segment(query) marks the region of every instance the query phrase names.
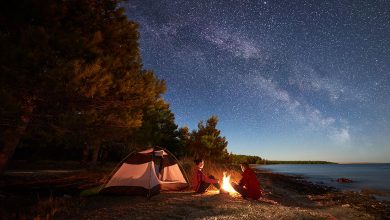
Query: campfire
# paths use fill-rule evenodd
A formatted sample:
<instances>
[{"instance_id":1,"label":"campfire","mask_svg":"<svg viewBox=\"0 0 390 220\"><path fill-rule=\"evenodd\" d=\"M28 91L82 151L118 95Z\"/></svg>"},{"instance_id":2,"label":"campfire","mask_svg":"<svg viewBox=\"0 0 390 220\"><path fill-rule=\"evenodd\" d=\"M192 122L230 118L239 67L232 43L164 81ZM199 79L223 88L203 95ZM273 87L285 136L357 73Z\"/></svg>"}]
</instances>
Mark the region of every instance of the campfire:
<instances>
[{"instance_id":1,"label":"campfire","mask_svg":"<svg viewBox=\"0 0 390 220\"><path fill-rule=\"evenodd\" d=\"M237 193L234 189L230 183L230 175L226 175L228 174L225 172L223 172L223 180L222 185L221 187L223 191L230 194L234 194Z\"/></svg>"}]
</instances>

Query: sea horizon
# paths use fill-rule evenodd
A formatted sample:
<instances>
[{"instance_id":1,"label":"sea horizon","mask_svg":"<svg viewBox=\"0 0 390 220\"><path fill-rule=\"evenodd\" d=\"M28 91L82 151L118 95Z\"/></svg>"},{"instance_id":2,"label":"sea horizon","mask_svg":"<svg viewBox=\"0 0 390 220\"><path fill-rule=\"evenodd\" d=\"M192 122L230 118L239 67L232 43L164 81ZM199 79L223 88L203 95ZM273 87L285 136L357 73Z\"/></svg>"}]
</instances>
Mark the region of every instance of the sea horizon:
<instances>
[{"instance_id":1,"label":"sea horizon","mask_svg":"<svg viewBox=\"0 0 390 220\"><path fill-rule=\"evenodd\" d=\"M317 184L333 187L339 190L355 191L360 192L371 190L376 193L372 195L379 199L390 201L390 163L349 163L347 164L281 164L261 165L255 166L258 169L268 170L272 172L277 173L302 177L311 182ZM336 180L340 178L347 178L353 181L350 183L341 183Z\"/></svg>"}]
</instances>

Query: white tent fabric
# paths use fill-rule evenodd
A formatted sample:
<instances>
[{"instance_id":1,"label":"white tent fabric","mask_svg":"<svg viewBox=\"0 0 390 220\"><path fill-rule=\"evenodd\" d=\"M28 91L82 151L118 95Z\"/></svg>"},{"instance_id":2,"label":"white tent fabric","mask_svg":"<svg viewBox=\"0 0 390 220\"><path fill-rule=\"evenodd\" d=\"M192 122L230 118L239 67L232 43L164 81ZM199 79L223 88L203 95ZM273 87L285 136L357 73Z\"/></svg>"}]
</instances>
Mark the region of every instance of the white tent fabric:
<instances>
[{"instance_id":1,"label":"white tent fabric","mask_svg":"<svg viewBox=\"0 0 390 220\"><path fill-rule=\"evenodd\" d=\"M187 183L178 165L179 164L174 164L176 165L168 166L163 168L162 177L163 178L162 181L168 181L172 182L172 181L180 183Z\"/></svg>"},{"instance_id":2,"label":"white tent fabric","mask_svg":"<svg viewBox=\"0 0 390 220\"><path fill-rule=\"evenodd\" d=\"M154 167L154 163L152 161L144 164L138 164L136 165L124 163L106 185L106 187L115 186L127 186L127 185L143 187L147 189L150 189L161 183L160 182L156 175Z\"/></svg>"},{"instance_id":3,"label":"white tent fabric","mask_svg":"<svg viewBox=\"0 0 390 220\"><path fill-rule=\"evenodd\" d=\"M102 194L112 194L145 195L153 195L157 193L161 190L171 190L178 191L189 186L180 169L176 159L165 151L161 150L148 149L128 156L123 162L119 169L115 173L101 191Z\"/></svg>"}]
</instances>

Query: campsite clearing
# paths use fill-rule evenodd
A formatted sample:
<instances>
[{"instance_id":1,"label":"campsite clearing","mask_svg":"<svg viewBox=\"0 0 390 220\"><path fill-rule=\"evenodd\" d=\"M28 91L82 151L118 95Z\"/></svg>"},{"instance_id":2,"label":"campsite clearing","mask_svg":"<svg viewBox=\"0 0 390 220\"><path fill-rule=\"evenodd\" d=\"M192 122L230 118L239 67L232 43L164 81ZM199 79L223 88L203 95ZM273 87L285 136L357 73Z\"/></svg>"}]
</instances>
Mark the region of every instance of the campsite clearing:
<instances>
[{"instance_id":1,"label":"campsite clearing","mask_svg":"<svg viewBox=\"0 0 390 220\"><path fill-rule=\"evenodd\" d=\"M343 193L311 184L300 179L272 173L259 171L257 175L263 187L267 193L265 197L280 203L275 205L262 201L243 200L239 197L221 194L214 190L202 195L196 194L190 191L162 193L154 196L149 200L144 197L136 196L98 196L81 197L76 194L77 186L86 185L99 177L99 173L88 171L77 173L57 173L49 177L47 173L44 179L35 175L28 178L26 176L22 178L14 175L2 180L2 186L7 183L13 185L14 191L10 187L8 192L2 191L1 202L1 216L7 216L11 219L16 216L38 216L42 218L48 216L57 219L244 219L374 219L385 219L390 217L390 204L385 202L379 202L370 197L361 195L357 193ZM37 185L44 187L51 186L52 196L44 193L43 187L38 190ZM15 207L21 203L25 205L24 211ZM18 187L26 190L22 193L17 194L11 192L19 192ZM36 192L41 192L38 198ZM34 184L34 180L40 183ZM47 182L51 178L51 183ZM15 185L18 181L20 185Z\"/></svg>"}]
</instances>

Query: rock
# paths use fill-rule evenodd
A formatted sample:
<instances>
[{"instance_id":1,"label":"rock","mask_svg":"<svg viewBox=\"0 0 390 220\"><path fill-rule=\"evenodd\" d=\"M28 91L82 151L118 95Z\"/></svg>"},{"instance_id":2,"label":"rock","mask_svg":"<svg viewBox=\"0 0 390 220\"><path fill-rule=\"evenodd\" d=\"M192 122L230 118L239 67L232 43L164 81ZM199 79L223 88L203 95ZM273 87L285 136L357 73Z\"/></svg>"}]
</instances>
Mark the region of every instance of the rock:
<instances>
[{"instance_id":1,"label":"rock","mask_svg":"<svg viewBox=\"0 0 390 220\"><path fill-rule=\"evenodd\" d=\"M338 178L336 181L340 183L352 183L353 181L351 179L345 178Z\"/></svg>"}]
</instances>

